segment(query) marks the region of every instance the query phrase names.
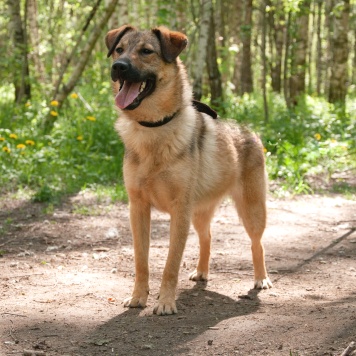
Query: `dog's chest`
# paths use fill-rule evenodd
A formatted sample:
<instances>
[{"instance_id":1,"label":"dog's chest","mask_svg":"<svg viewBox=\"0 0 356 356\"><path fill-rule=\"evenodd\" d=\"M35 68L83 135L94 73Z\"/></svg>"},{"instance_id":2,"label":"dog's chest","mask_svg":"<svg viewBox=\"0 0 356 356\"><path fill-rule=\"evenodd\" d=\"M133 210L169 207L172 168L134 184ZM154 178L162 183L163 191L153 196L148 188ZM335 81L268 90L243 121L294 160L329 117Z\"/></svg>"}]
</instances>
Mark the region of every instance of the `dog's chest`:
<instances>
[{"instance_id":1,"label":"dog's chest","mask_svg":"<svg viewBox=\"0 0 356 356\"><path fill-rule=\"evenodd\" d=\"M177 199L183 194L183 196L190 185L192 172L186 169L184 170L176 166L167 168L157 165L148 165L143 163L135 166L128 164L125 165L124 173L125 177L125 183L130 195L130 190L137 192L146 201L156 208L162 211L169 212Z\"/></svg>"}]
</instances>

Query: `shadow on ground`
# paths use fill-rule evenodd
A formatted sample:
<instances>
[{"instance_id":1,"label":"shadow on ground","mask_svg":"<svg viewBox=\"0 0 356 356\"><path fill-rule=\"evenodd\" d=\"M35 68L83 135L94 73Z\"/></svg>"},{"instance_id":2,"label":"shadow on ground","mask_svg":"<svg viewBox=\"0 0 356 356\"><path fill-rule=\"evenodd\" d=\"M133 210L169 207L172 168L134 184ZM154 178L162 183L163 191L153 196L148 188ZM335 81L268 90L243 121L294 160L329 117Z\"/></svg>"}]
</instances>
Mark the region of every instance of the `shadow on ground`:
<instances>
[{"instance_id":1,"label":"shadow on ground","mask_svg":"<svg viewBox=\"0 0 356 356\"><path fill-rule=\"evenodd\" d=\"M258 310L260 303L257 290L251 290L237 301L218 293L206 290L204 284L198 283L192 289L184 290L178 295L177 306L180 312L176 315L159 317L152 314L152 310L128 309L119 315L109 320L94 330L87 338L86 342L82 344L78 350L80 354L97 356L109 354L116 355L151 355L188 354L190 350L187 345L194 339L208 330L213 330L222 321L232 318L254 313ZM210 341L207 340L207 347Z\"/></svg>"}]
</instances>

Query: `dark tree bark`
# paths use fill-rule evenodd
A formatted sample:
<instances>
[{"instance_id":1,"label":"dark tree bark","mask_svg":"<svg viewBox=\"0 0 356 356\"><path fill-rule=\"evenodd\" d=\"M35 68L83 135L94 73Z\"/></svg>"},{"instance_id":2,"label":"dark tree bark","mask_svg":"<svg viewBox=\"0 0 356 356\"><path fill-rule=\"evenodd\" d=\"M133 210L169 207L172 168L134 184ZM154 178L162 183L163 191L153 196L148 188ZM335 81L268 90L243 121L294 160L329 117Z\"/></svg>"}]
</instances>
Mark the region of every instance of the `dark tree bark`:
<instances>
[{"instance_id":1,"label":"dark tree bark","mask_svg":"<svg viewBox=\"0 0 356 356\"><path fill-rule=\"evenodd\" d=\"M275 55L272 64L271 68L272 90L276 92L281 92L282 88L282 72L283 50L285 35L285 13L282 9L283 4L281 0L274 0L275 10L271 10L268 17L270 27L272 32L273 42L271 40L271 46L275 46Z\"/></svg>"},{"instance_id":2,"label":"dark tree bark","mask_svg":"<svg viewBox=\"0 0 356 356\"><path fill-rule=\"evenodd\" d=\"M15 99L16 103L19 103L30 98L31 96L31 88L29 75L28 52L26 29L26 17L27 1L25 5L25 18L23 21L21 17L20 7L21 3L20 0L8 0L7 2L10 21L9 22L9 30L12 43L13 53L13 81L15 89Z\"/></svg>"},{"instance_id":3,"label":"dark tree bark","mask_svg":"<svg viewBox=\"0 0 356 356\"><path fill-rule=\"evenodd\" d=\"M290 44L291 40L290 39L291 16L291 12L289 11L287 15L286 22L285 41L285 53L284 58L283 83L283 87L284 97L288 108L292 107L291 106L290 96L289 91L289 84L288 86L289 78L289 60L290 50L289 52Z\"/></svg>"},{"instance_id":4,"label":"dark tree bark","mask_svg":"<svg viewBox=\"0 0 356 356\"><path fill-rule=\"evenodd\" d=\"M242 53L241 76L241 81L240 94L253 92L253 78L251 58L251 45L252 23L253 0L244 0L244 16L243 25L241 30L242 46Z\"/></svg>"},{"instance_id":5,"label":"dark tree bark","mask_svg":"<svg viewBox=\"0 0 356 356\"><path fill-rule=\"evenodd\" d=\"M349 24L350 4L350 0L343 0L336 5L333 10L334 16L334 21L332 43L333 51L330 82L329 101L333 103L337 102L344 103L346 98L348 86L348 70L347 66L348 62L348 32Z\"/></svg>"},{"instance_id":6,"label":"dark tree bark","mask_svg":"<svg viewBox=\"0 0 356 356\"><path fill-rule=\"evenodd\" d=\"M210 38L209 44L207 48L207 62L206 60L207 65L211 97L211 104L216 108L220 107L223 97L222 84L221 75L218 67L217 60L217 56L215 36L215 30L214 15L212 10L211 13L209 31L209 40Z\"/></svg>"},{"instance_id":7,"label":"dark tree bark","mask_svg":"<svg viewBox=\"0 0 356 356\"><path fill-rule=\"evenodd\" d=\"M325 72L324 89L324 93L328 96L330 89L330 83L332 59L333 47L332 34L333 36L333 28L332 11L334 6L335 0L325 0L325 25L324 27L326 31L327 43L326 55L325 62Z\"/></svg>"},{"instance_id":8,"label":"dark tree bark","mask_svg":"<svg viewBox=\"0 0 356 356\"><path fill-rule=\"evenodd\" d=\"M262 67L263 67L262 72L262 89L263 93L264 111L265 122L267 123L269 120L269 115L267 95L266 80L267 82L267 58L266 49L267 27L267 20L266 7L270 5L270 1L268 0L264 0L262 4L262 39L261 47Z\"/></svg>"},{"instance_id":9,"label":"dark tree bark","mask_svg":"<svg viewBox=\"0 0 356 356\"><path fill-rule=\"evenodd\" d=\"M201 7L201 17L197 53L195 64L193 88L194 97L196 100L200 100L202 96L202 88L204 68L204 64L206 61L207 49L209 38L209 29L212 7L212 0L202 0Z\"/></svg>"},{"instance_id":10,"label":"dark tree bark","mask_svg":"<svg viewBox=\"0 0 356 356\"><path fill-rule=\"evenodd\" d=\"M307 58L309 30L309 17L311 0L303 0L300 4L300 10L298 14L296 14L294 42L292 46L291 61L292 59L290 82L289 81L290 86L289 90L290 100L293 105L297 104L298 98L305 93L305 83L307 62Z\"/></svg>"},{"instance_id":11,"label":"dark tree bark","mask_svg":"<svg viewBox=\"0 0 356 356\"><path fill-rule=\"evenodd\" d=\"M317 31L316 60L316 85L317 95L321 95L322 76L323 68L323 57L322 44L321 27L322 13L322 9L324 2L323 0L318 0L317 3Z\"/></svg>"},{"instance_id":12,"label":"dark tree bark","mask_svg":"<svg viewBox=\"0 0 356 356\"><path fill-rule=\"evenodd\" d=\"M241 71L242 53L241 30L242 22L242 18L241 14L243 13L243 5L241 0L233 0L231 8L231 33L233 40L234 45L236 45L236 53L234 61L234 67L233 71L232 82L234 86L234 92L239 93L241 85Z\"/></svg>"}]
</instances>

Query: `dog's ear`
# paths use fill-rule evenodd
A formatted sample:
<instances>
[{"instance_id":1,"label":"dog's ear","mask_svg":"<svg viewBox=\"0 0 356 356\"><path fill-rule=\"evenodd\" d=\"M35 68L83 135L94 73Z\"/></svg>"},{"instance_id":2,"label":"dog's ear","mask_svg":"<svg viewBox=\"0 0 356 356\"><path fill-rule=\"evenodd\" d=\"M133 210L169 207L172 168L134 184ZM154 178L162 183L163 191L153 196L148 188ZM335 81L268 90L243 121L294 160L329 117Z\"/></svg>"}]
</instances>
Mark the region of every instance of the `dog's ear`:
<instances>
[{"instance_id":1,"label":"dog's ear","mask_svg":"<svg viewBox=\"0 0 356 356\"><path fill-rule=\"evenodd\" d=\"M160 26L151 30L156 35L160 42L162 54L163 58L169 63L173 62L187 45L188 41L187 37L182 33L174 31L171 31L164 27Z\"/></svg>"},{"instance_id":2,"label":"dog's ear","mask_svg":"<svg viewBox=\"0 0 356 356\"><path fill-rule=\"evenodd\" d=\"M135 28L129 25L124 25L116 29L112 30L108 32L105 38L105 42L107 47L109 51L106 57L110 57L114 51L116 46L124 35L124 34L128 32L128 31L135 30Z\"/></svg>"}]
</instances>

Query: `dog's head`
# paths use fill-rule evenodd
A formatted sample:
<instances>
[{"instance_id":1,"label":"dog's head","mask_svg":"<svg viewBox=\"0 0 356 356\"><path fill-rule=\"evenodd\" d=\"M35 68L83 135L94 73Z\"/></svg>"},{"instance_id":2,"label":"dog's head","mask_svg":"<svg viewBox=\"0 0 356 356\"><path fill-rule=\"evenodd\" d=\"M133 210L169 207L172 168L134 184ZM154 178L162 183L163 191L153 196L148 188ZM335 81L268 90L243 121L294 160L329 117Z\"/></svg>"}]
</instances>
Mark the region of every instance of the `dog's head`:
<instances>
[{"instance_id":1,"label":"dog's head","mask_svg":"<svg viewBox=\"0 0 356 356\"><path fill-rule=\"evenodd\" d=\"M186 46L188 42L186 36L179 32L171 31L164 27L158 27L148 31L139 31L128 24L117 29L112 30L107 33L105 40L108 50L108 57L112 56L113 60L111 71L111 77L114 82L118 83L115 101L117 106L123 110L134 110L149 96L157 90L158 82L162 82L165 72L162 67L176 66L177 57Z\"/></svg>"}]
</instances>

